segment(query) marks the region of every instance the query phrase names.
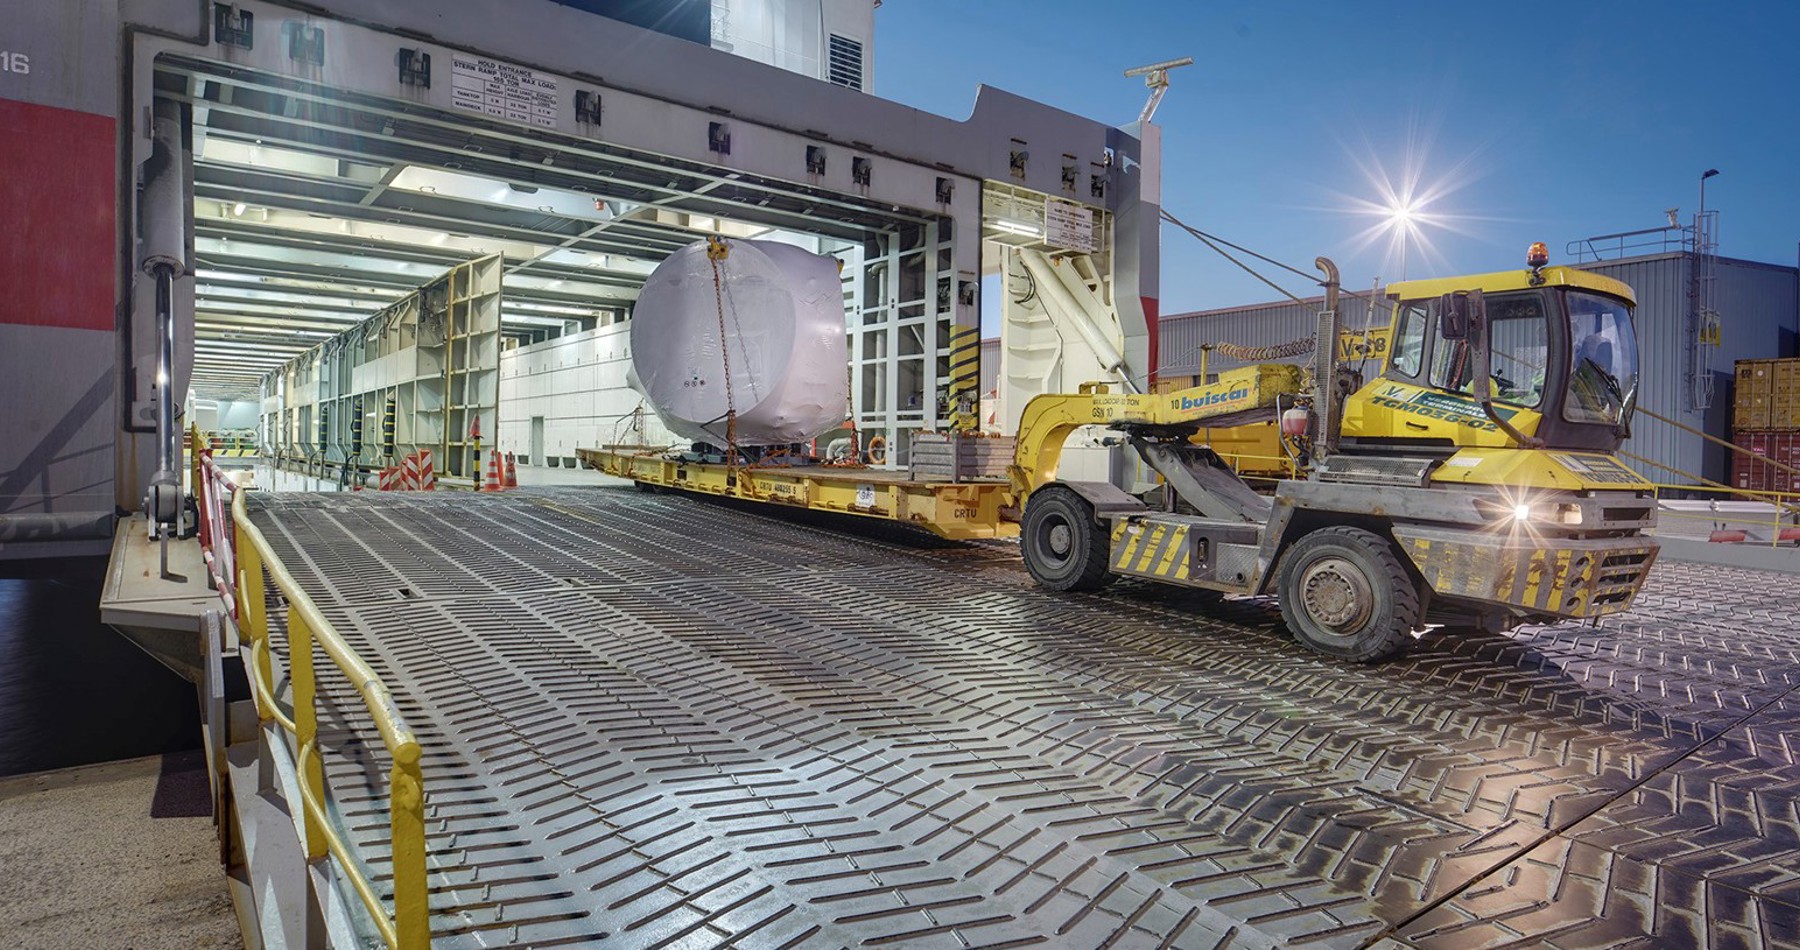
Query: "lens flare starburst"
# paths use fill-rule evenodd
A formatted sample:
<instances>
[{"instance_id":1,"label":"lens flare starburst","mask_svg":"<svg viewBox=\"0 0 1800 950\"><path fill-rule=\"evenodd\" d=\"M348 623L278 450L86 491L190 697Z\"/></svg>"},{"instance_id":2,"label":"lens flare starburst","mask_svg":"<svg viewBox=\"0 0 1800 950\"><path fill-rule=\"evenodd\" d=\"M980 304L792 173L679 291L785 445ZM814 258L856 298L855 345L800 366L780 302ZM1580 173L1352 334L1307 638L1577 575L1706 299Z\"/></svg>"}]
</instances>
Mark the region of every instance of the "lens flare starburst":
<instances>
[{"instance_id":1,"label":"lens flare starburst","mask_svg":"<svg viewBox=\"0 0 1800 950\"><path fill-rule=\"evenodd\" d=\"M1346 143L1343 148L1363 180L1360 194L1334 193L1335 203L1329 210L1350 215L1365 223L1350 239L1353 254L1360 255L1379 245L1381 271L1406 279L1409 256L1433 271L1451 269L1434 237L1446 233L1481 238L1473 226L1488 219L1452 209L1452 197L1483 177L1477 162L1482 148L1470 148L1442 173L1433 173L1431 136L1415 125L1408 129L1395 163L1392 149L1377 149L1364 134L1359 148Z\"/></svg>"}]
</instances>

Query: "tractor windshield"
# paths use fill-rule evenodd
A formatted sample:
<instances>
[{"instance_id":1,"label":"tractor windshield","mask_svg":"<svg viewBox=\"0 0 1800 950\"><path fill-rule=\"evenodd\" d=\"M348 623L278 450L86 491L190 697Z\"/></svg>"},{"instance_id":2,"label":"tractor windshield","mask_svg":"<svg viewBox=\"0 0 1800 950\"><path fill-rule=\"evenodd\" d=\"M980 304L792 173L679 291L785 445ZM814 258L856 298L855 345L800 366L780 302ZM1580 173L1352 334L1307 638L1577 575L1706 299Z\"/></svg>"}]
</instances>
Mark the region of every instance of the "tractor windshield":
<instances>
[{"instance_id":1,"label":"tractor windshield","mask_svg":"<svg viewBox=\"0 0 1800 950\"><path fill-rule=\"evenodd\" d=\"M1570 358L1569 395L1564 404L1563 415L1568 422L1625 426L1636 396L1638 381L1637 347L1630 309L1616 298L1581 292L1569 292L1566 297L1570 328Z\"/></svg>"}]
</instances>

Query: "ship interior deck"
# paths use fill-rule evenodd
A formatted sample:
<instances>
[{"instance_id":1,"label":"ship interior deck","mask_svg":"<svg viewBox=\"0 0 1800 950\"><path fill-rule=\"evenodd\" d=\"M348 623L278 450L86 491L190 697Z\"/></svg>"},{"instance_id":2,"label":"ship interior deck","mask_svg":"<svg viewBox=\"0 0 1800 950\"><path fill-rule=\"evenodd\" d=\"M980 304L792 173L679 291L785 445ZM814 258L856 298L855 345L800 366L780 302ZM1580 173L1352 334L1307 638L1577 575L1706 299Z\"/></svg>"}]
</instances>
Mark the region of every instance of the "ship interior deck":
<instances>
[{"instance_id":1,"label":"ship interior deck","mask_svg":"<svg viewBox=\"0 0 1800 950\"><path fill-rule=\"evenodd\" d=\"M952 543L890 525L622 488L560 487L494 494L253 494L248 511L300 584L386 681L423 742L434 938L438 946L831 947L1591 946L1780 945L1800 935L1800 586L1777 574L1663 562L1633 610L1592 625L1533 626L1505 635L1425 636L1402 661L1350 666L1309 653L1288 639L1272 605L1123 581L1099 595L1059 595L1034 587L1008 543ZM377 881L387 863L384 754L352 686L328 680L325 763L335 802Z\"/></svg>"}]
</instances>

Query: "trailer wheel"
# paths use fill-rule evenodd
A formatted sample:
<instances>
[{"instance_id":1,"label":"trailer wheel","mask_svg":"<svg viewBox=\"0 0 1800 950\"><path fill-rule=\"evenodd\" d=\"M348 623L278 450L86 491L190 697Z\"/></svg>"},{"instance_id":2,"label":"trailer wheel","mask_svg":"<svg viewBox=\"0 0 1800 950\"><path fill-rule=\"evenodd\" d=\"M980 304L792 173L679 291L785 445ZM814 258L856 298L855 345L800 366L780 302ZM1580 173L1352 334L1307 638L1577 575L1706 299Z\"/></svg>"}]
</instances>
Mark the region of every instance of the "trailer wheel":
<instances>
[{"instance_id":1,"label":"trailer wheel","mask_svg":"<svg viewBox=\"0 0 1800 950\"><path fill-rule=\"evenodd\" d=\"M1280 608L1286 624L1299 642L1321 653L1358 662L1372 662L1394 656L1411 644L1420 616L1419 596L1412 580L1386 538L1358 527L1336 526L1317 530L1297 540L1284 557L1279 583Z\"/></svg>"},{"instance_id":2,"label":"trailer wheel","mask_svg":"<svg viewBox=\"0 0 1800 950\"><path fill-rule=\"evenodd\" d=\"M1074 490L1060 485L1048 485L1032 493L1027 502L1021 529L1020 544L1024 562L1030 574L1041 586L1060 591L1089 591L1104 587L1113 577L1109 570L1110 536L1096 521L1093 507Z\"/></svg>"}]
</instances>

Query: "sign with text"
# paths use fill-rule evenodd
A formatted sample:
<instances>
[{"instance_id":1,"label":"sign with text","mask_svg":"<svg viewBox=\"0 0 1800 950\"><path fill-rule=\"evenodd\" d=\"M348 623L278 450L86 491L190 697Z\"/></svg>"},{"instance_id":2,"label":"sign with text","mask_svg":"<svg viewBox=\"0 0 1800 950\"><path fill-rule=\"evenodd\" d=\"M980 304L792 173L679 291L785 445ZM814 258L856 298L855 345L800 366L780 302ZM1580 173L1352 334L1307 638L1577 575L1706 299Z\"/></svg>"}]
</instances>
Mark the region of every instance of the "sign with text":
<instances>
[{"instance_id":1,"label":"sign with text","mask_svg":"<svg viewBox=\"0 0 1800 950\"><path fill-rule=\"evenodd\" d=\"M530 69L496 61L457 53L452 57L452 102L455 107L493 117L548 128L554 127L557 113L557 80Z\"/></svg>"},{"instance_id":2,"label":"sign with text","mask_svg":"<svg viewBox=\"0 0 1800 950\"><path fill-rule=\"evenodd\" d=\"M1094 253L1100 250L1100 242L1096 227L1094 210L1080 204L1056 199L1048 199L1045 206L1045 240L1048 244L1070 250Z\"/></svg>"}]
</instances>

